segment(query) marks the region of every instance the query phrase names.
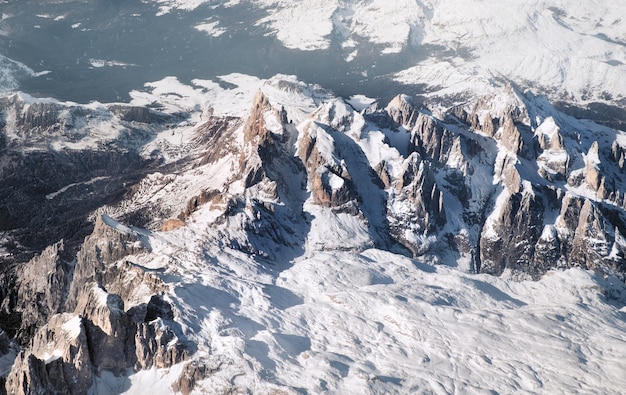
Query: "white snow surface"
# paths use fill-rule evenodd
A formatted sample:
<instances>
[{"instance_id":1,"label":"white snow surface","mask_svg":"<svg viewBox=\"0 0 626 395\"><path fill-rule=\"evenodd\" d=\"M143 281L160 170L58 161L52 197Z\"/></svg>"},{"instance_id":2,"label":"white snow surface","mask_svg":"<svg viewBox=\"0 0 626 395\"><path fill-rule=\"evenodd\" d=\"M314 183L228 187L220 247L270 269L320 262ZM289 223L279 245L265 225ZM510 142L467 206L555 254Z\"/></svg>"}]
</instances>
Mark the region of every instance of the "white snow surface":
<instances>
[{"instance_id":1,"label":"white snow surface","mask_svg":"<svg viewBox=\"0 0 626 395\"><path fill-rule=\"evenodd\" d=\"M541 88L552 96L580 101L625 97L626 81L622 76L626 73L626 28L626 3L607 0L595 1L592 8L587 4L561 0L501 1L496 3L481 1L463 2L456 0L431 1L432 12L425 23L422 44L442 45L460 55L442 58L440 62L421 64L398 75L399 80L412 83L421 82L449 87L451 82L457 84L456 91L472 90L477 78L490 84L499 78Z\"/></svg>"},{"instance_id":2,"label":"white snow surface","mask_svg":"<svg viewBox=\"0 0 626 395\"><path fill-rule=\"evenodd\" d=\"M89 61L92 67L96 68L109 67L135 67L138 65L123 62L115 60L106 60L94 58L89 59Z\"/></svg>"},{"instance_id":3,"label":"white snow surface","mask_svg":"<svg viewBox=\"0 0 626 395\"><path fill-rule=\"evenodd\" d=\"M82 318L77 315L71 318L62 325L62 328L70 339L75 339L80 335L82 328Z\"/></svg>"},{"instance_id":4,"label":"white snow surface","mask_svg":"<svg viewBox=\"0 0 626 395\"><path fill-rule=\"evenodd\" d=\"M0 93L8 92L14 90L19 86L18 79L21 76L30 76L35 75L34 71L22 63L15 61L0 54Z\"/></svg>"},{"instance_id":5,"label":"white snow surface","mask_svg":"<svg viewBox=\"0 0 626 395\"><path fill-rule=\"evenodd\" d=\"M200 31L202 31L213 37L218 37L227 31L223 28L219 28L219 21L207 21L207 22L197 25L194 28Z\"/></svg>"},{"instance_id":6,"label":"white snow surface","mask_svg":"<svg viewBox=\"0 0 626 395\"><path fill-rule=\"evenodd\" d=\"M288 261L267 262L209 243L201 220L202 212L197 213L198 222L172 232L151 234L150 243L160 255L167 254L172 258L161 278L171 287L169 298L174 304L185 335L199 345L195 358L221 367L198 385L196 393L218 393L232 387L256 394L282 390L286 393L485 393L619 393L626 385L626 310L608 302L601 289L609 289L625 298L623 284L611 284L590 272L577 269L550 273L541 280L516 282L487 275L470 275L445 266L430 266L396 254L369 248L361 252L308 250L301 257ZM168 393L181 370L180 365L170 369L143 371L131 376L129 394L140 394L152 387L158 393ZM100 389L115 388L115 378L100 379ZM149 254L135 259L149 261L155 257Z\"/></svg>"}]
</instances>

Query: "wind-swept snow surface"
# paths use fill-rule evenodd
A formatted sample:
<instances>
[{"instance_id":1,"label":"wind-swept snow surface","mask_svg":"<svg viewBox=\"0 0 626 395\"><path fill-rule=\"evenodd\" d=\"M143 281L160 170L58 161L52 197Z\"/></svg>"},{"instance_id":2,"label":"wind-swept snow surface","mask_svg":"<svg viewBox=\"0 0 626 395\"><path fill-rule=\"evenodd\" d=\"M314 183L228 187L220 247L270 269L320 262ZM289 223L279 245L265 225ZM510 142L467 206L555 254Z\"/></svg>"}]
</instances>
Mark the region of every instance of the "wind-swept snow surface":
<instances>
[{"instance_id":1,"label":"wind-swept snow surface","mask_svg":"<svg viewBox=\"0 0 626 395\"><path fill-rule=\"evenodd\" d=\"M255 393L270 393L274 390L289 393L501 393L619 393L626 385L626 328L623 285L606 282L590 272L577 269L550 273L538 282L513 282L486 275L470 275L445 267L433 267L392 253L371 249L360 253L313 251L290 264L257 261L241 253L204 245L204 251L171 254L182 258L173 260L162 277L172 289L169 298L175 305L185 334L200 345L195 357L216 368L214 373L198 384L199 393L220 393L230 388ZM128 393L144 393L150 380L166 383L173 381L180 369L141 372L131 376L132 385ZM184 244L197 230L186 228L152 238L150 242L161 254ZM160 394L171 390L160 386ZM136 257L140 261L151 257Z\"/></svg>"},{"instance_id":2,"label":"wind-swept snow surface","mask_svg":"<svg viewBox=\"0 0 626 395\"><path fill-rule=\"evenodd\" d=\"M626 91L626 80L622 77L626 72L626 4L607 1L595 2L592 8L586 4L549 0L536 0L522 3L513 1L489 2L461 2L453 0L433 1L433 11L425 27L424 44L442 45L449 55L442 54L439 62L421 64L399 76L401 80L413 83L418 80L435 85L439 84L444 86L449 74L465 76L466 89L477 76L486 80L503 79L541 88L554 98L573 99L577 101L596 100L609 100L623 98Z\"/></svg>"}]
</instances>

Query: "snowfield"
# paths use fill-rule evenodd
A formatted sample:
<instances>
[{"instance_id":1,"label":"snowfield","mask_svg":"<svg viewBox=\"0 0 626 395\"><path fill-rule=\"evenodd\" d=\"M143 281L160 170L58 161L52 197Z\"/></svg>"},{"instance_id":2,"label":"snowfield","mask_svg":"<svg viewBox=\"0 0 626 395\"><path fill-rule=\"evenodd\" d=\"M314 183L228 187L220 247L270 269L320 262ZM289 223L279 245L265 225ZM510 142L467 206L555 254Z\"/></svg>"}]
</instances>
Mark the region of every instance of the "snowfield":
<instances>
[{"instance_id":1,"label":"snowfield","mask_svg":"<svg viewBox=\"0 0 626 395\"><path fill-rule=\"evenodd\" d=\"M492 276L466 274L446 266L430 266L408 258L375 249L353 252L307 250L303 256L290 262L267 262L211 243L205 227L192 225L171 232L147 234L154 253L132 258L139 265L165 255L170 259L161 277L172 289L167 298L175 305L184 335L199 345L194 357L217 368L193 393L217 393L233 387L253 393L434 393L619 393L626 385L626 325L625 290L623 284L602 279L593 273L577 269L550 273L538 282L518 282ZM103 376L94 388L96 394L127 387L126 394L171 393L169 385L180 375L180 365L170 369L144 371L130 376L130 384L124 385L112 376ZM202 225L204 212L197 212L197 223ZM189 240L202 240L201 233L207 238L194 245Z\"/></svg>"}]
</instances>

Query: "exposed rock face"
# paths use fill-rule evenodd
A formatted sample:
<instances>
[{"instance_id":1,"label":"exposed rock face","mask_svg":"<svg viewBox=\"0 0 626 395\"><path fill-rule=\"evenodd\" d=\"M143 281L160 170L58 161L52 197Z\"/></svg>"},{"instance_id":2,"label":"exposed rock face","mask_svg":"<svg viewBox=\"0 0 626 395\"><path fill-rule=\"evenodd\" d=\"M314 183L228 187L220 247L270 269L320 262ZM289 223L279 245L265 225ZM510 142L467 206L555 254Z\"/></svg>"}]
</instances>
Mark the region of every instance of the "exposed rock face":
<instances>
[{"instance_id":1,"label":"exposed rock face","mask_svg":"<svg viewBox=\"0 0 626 395\"><path fill-rule=\"evenodd\" d=\"M602 176L600 172L600 162L598 148L598 144L596 140L592 145L587 154L586 159L585 176L585 180L588 186L596 192L600 186L602 182Z\"/></svg>"},{"instance_id":2,"label":"exposed rock face","mask_svg":"<svg viewBox=\"0 0 626 395\"><path fill-rule=\"evenodd\" d=\"M423 243L419 240L435 233L446 221L445 209L443 205L443 197L433 177L433 172L429 163L421 160L419 155L414 151L404 163L401 175L394 184L394 188L391 192L393 197L388 206L388 214L390 218L390 229L391 235L415 255L421 255L426 252L429 247L428 243Z\"/></svg>"},{"instance_id":3,"label":"exposed rock face","mask_svg":"<svg viewBox=\"0 0 626 395\"><path fill-rule=\"evenodd\" d=\"M405 95L398 95L387 105L386 110L390 117L396 124L401 125L415 125L417 118L420 114L413 106L412 101L410 97Z\"/></svg>"},{"instance_id":4,"label":"exposed rock face","mask_svg":"<svg viewBox=\"0 0 626 395\"><path fill-rule=\"evenodd\" d=\"M142 247L135 236L116 231L104 222L103 217L98 217L92 234L86 238L77 256L72 283L70 287L67 302L67 308L71 310L77 307L79 294L85 284L89 282L95 282L108 288L109 285L106 279L111 277L115 278L118 270L116 265L112 265L117 261L128 255L142 251Z\"/></svg>"},{"instance_id":5,"label":"exposed rock face","mask_svg":"<svg viewBox=\"0 0 626 395\"><path fill-rule=\"evenodd\" d=\"M94 365L100 370L112 371L116 376L120 374L126 369L125 347L125 340L130 323L129 319L124 310L124 303L119 295L109 294L96 283L89 282L84 285L75 310L78 315L82 317L91 351L91 359Z\"/></svg>"},{"instance_id":6,"label":"exposed rock face","mask_svg":"<svg viewBox=\"0 0 626 395\"><path fill-rule=\"evenodd\" d=\"M507 196L500 213L492 223L488 220L480 240L480 262L477 269L482 272L499 275L507 268L514 271L529 272L533 274L538 274L543 272L529 264L533 259L535 246L541 234L543 221L543 202L531 191L518 191Z\"/></svg>"},{"instance_id":7,"label":"exposed rock face","mask_svg":"<svg viewBox=\"0 0 626 395\"><path fill-rule=\"evenodd\" d=\"M357 207L358 195L345 163L336 158L342 157L335 152L327 152L329 146L333 147L335 143L332 134L318 127L312 123L304 132L299 141L298 154L307 169L311 190L316 203L321 205L356 214L358 211ZM320 151L319 145L325 146Z\"/></svg>"},{"instance_id":8,"label":"exposed rock face","mask_svg":"<svg viewBox=\"0 0 626 395\"><path fill-rule=\"evenodd\" d=\"M469 255L475 270L498 275L509 272L516 276L537 278L552 268L580 266L606 273L623 273L626 265L622 257L624 225L623 194L616 191L621 182L611 175L622 172L623 150L616 140L603 151L598 141L588 146L587 151L580 151L580 134L564 129L552 114L533 123L529 114L539 114L542 110L532 105L534 97L518 95L511 89L500 95L486 97L464 106L455 107L438 118L423 111L415 111L408 98L396 97L386 109L390 117L410 133L408 153L417 152L424 165L403 166L402 177L417 185L410 192L398 193L407 183L393 180L387 162L375 168L386 186L397 185L390 197L390 207L406 214L390 221L400 241L408 229L422 229L421 240L429 235L438 238L448 250L457 250L462 255ZM436 228L450 221L445 205L454 202L453 195L462 206L463 226L440 239ZM609 204L589 198L572 196L561 188L566 180L571 187L588 189L596 193L597 199L608 199ZM439 250L441 243L428 248L414 248L421 244L403 242L412 252L419 255ZM398 210L400 202L406 201L407 194L418 203L417 210ZM528 181L528 170L537 172L545 181ZM459 122L470 131L480 132L475 137L458 129ZM485 177L493 177L493 185L484 183ZM503 149L494 153L492 141ZM440 193L440 201L433 192L433 185ZM608 170L608 161L616 169ZM395 218L391 208L389 218ZM485 141L480 135L489 137ZM412 168L420 171L406 171Z\"/></svg>"},{"instance_id":9,"label":"exposed rock face","mask_svg":"<svg viewBox=\"0 0 626 395\"><path fill-rule=\"evenodd\" d=\"M190 349L182 342L171 328L163 324L160 319L155 322L145 322L137 324L137 331L135 336L136 360L134 367L138 370L154 368L167 368L188 359L191 353Z\"/></svg>"},{"instance_id":10,"label":"exposed rock face","mask_svg":"<svg viewBox=\"0 0 626 395\"><path fill-rule=\"evenodd\" d=\"M447 162L448 154L452 147L453 143L453 139L452 134L433 118L424 113L420 113L415 124L411 130L411 137L409 143L409 152L417 151L425 157L437 164L442 164Z\"/></svg>"},{"instance_id":11,"label":"exposed rock face","mask_svg":"<svg viewBox=\"0 0 626 395\"><path fill-rule=\"evenodd\" d=\"M17 302L16 311L21 314L22 319L20 332L17 337L22 343L26 343L33 335L35 330L43 325L52 315L62 312L69 287L72 268L71 258L66 251L62 241L49 247L39 255L23 266L19 272L19 285L17 289Z\"/></svg>"},{"instance_id":12,"label":"exposed rock face","mask_svg":"<svg viewBox=\"0 0 626 395\"><path fill-rule=\"evenodd\" d=\"M177 381L173 384L172 389L185 395L191 394L197 382L201 381L220 369L222 362L218 360L217 361L199 360L194 360L187 364L186 364Z\"/></svg>"},{"instance_id":13,"label":"exposed rock face","mask_svg":"<svg viewBox=\"0 0 626 395\"><path fill-rule=\"evenodd\" d=\"M58 243L30 262L20 272L17 290L17 309L22 315L22 338L30 341L27 348L19 354L6 381L7 393L31 394L38 393L61 393L84 394L93 384L93 372L107 371L117 375L125 374L128 368L145 369L153 367L169 367L186 359L190 356L189 346L177 330L171 306L155 294L149 300L126 311L123 297L106 291L101 284L106 284L123 295L129 301L137 300L136 292L159 292L165 289L159 280L123 259L132 253L139 253L143 250L136 235L112 228L116 223L110 218L99 218L92 234L85 241L75 260L75 266L63 261L63 243ZM46 276L36 276L38 270L46 270ZM72 312L56 314L61 311Z\"/></svg>"},{"instance_id":14,"label":"exposed rock face","mask_svg":"<svg viewBox=\"0 0 626 395\"><path fill-rule=\"evenodd\" d=\"M20 352L6 381L6 387L7 393L16 394L62 393L71 394L85 394L92 385L92 374L87 336L80 317L70 314L60 314L52 317L48 323L38 330L32 340L30 349Z\"/></svg>"},{"instance_id":15,"label":"exposed rock face","mask_svg":"<svg viewBox=\"0 0 626 395\"><path fill-rule=\"evenodd\" d=\"M293 155L292 141L297 133L294 126L287 119L285 109L275 109L264 94L259 91L255 96L250 113L242 129L225 128L211 137L211 141L219 142L220 154L211 154L204 158L203 163L215 163L227 157L233 157L233 175L228 180L223 190L207 189L199 196L192 198L183 217L190 215L199 207L207 203L223 212L217 219L218 228L231 228L233 223L240 224L241 233L235 234L221 233L228 244L250 253L263 257L272 257L275 251L267 250L267 246L277 243L276 251L283 247L291 249L301 246L306 235L294 230L298 228L306 229L308 225L302 207L305 197L306 178L302 162ZM239 184L245 188L246 192L233 195L227 191L231 188L239 188ZM237 141L242 141L242 145L238 146Z\"/></svg>"}]
</instances>

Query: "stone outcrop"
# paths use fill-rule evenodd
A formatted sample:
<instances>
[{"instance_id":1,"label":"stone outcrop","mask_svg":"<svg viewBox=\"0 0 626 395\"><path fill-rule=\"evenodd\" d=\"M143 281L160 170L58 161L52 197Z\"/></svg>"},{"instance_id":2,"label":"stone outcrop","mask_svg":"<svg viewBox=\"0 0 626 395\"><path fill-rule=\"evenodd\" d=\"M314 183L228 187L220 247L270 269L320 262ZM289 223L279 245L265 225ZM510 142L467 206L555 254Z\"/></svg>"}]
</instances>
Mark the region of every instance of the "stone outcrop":
<instances>
[{"instance_id":1,"label":"stone outcrop","mask_svg":"<svg viewBox=\"0 0 626 395\"><path fill-rule=\"evenodd\" d=\"M124 303L119 295L109 294L96 283L90 281L84 285L78 300L75 313L82 317L91 351L90 359L98 370L110 371L117 375L121 374L126 368L125 347L125 340L130 323L129 319L124 310Z\"/></svg>"},{"instance_id":2,"label":"stone outcrop","mask_svg":"<svg viewBox=\"0 0 626 395\"><path fill-rule=\"evenodd\" d=\"M532 276L538 276L544 273L533 266L535 247L541 235L543 224L543 215L545 208L541 198L531 190L511 191L506 190L501 193L508 195L499 212L495 211L487 221L480 238L480 252L477 270L484 273L500 275L507 269L521 273L527 273Z\"/></svg>"},{"instance_id":3,"label":"stone outcrop","mask_svg":"<svg viewBox=\"0 0 626 395\"><path fill-rule=\"evenodd\" d=\"M170 367L187 359L191 353L189 347L175 332L174 316L168 303L155 296L148 303L125 312L123 300L117 295L108 293L96 283L86 283L80 295L78 306L73 314L64 313L52 316L48 322L35 333L28 348L19 354L6 381L6 392L13 394L30 394L43 393L84 394L93 385L94 373L108 371L118 376L126 373L128 368L141 369Z\"/></svg>"},{"instance_id":4,"label":"stone outcrop","mask_svg":"<svg viewBox=\"0 0 626 395\"><path fill-rule=\"evenodd\" d=\"M390 220L390 232L392 236L415 255L422 255L428 250L429 246L421 241L434 234L446 221L445 209L443 205L443 194L435 182L430 164L422 160L415 151L404 163L401 175L393 184L392 195L387 209ZM402 208L397 210L398 203Z\"/></svg>"},{"instance_id":5,"label":"stone outcrop","mask_svg":"<svg viewBox=\"0 0 626 395\"><path fill-rule=\"evenodd\" d=\"M449 154L454 144L454 138L451 132L443 127L440 123L432 117L421 112L411 130L409 143L408 152L419 152L422 157L430 159L434 164L441 165L445 164L449 158Z\"/></svg>"},{"instance_id":6,"label":"stone outcrop","mask_svg":"<svg viewBox=\"0 0 626 395\"><path fill-rule=\"evenodd\" d=\"M611 149L612 159L616 162L617 166L623 173L626 168L626 147L621 146L616 139L612 144Z\"/></svg>"},{"instance_id":7,"label":"stone outcrop","mask_svg":"<svg viewBox=\"0 0 626 395\"><path fill-rule=\"evenodd\" d=\"M35 330L43 325L53 315L62 311L69 288L73 265L72 258L65 249L64 243L61 241L47 248L39 255L23 266L18 273L19 283L17 287L16 310L22 317L20 330L17 337L22 343L26 343L33 335Z\"/></svg>"},{"instance_id":8,"label":"stone outcrop","mask_svg":"<svg viewBox=\"0 0 626 395\"><path fill-rule=\"evenodd\" d=\"M273 256L273 252L265 247L274 242L281 248L292 249L302 245L305 235L294 230L298 228L306 229L308 225L302 208L304 201L307 181L304 166L290 145L297 131L294 125L289 122L284 108L274 108L265 95L260 90L255 96L249 116L241 129L223 129L223 136L215 135L211 138L216 141L242 142L241 147L233 143L233 152L223 152L224 155L232 155L237 161L225 191L209 190L190 200L195 208L211 201L211 207L219 209L223 213L216 219L216 225L226 227L232 223L237 223L240 231L236 236L224 233L226 243L249 253L266 258ZM230 185L243 186L246 191L242 194L230 195L228 189ZM215 156L212 160L219 160L220 156Z\"/></svg>"},{"instance_id":9,"label":"stone outcrop","mask_svg":"<svg viewBox=\"0 0 626 395\"><path fill-rule=\"evenodd\" d=\"M489 222L483 231L480 241L480 258L478 270L485 273L500 275L507 269L521 277L527 276L536 279L552 268L565 268L575 266L598 271L604 273L619 273L624 264L624 245L622 232L625 224L621 215L612 208L600 206L589 199L575 196L568 193L560 196L554 189L542 187L530 193L526 190L510 195L502 206L500 213L494 213L493 222ZM552 224L544 224L545 213L558 210L557 221ZM613 218L615 224L610 223L606 218Z\"/></svg>"},{"instance_id":10,"label":"stone outcrop","mask_svg":"<svg viewBox=\"0 0 626 395\"><path fill-rule=\"evenodd\" d=\"M57 394L85 394L93 383L93 376L89 354L89 347L86 332L80 317L72 314L60 314L52 317L49 322L37 331L33 338L29 349L23 351L19 354L7 379L6 384L7 393L19 395L48 393Z\"/></svg>"},{"instance_id":11,"label":"stone outcrop","mask_svg":"<svg viewBox=\"0 0 626 395\"><path fill-rule=\"evenodd\" d=\"M77 256L75 266L67 264L60 257L63 251L63 243L52 246L23 268L17 293L24 326L23 337L30 341L16 359L6 381L6 392L20 394L51 393L84 394L93 384L94 372L106 371L118 376L126 373L128 369L144 369L169 367L188 358L193 350L178 328L171 305L155 293L149 300L126 310L124 300L137 301L136 290L151 290L156 293L165 289L160 281L123 258L132 253L139 253L143 250L136 235L128 232L131 228L125 228L108 218L99 218L92 235L87 238ZM47 276L35 276L36 269L47 269ZM44 304L40 298L46 294L50 303ZM71 286L67 281L74 274ZM102 284L106 284L110 287L107 291ZM113 289L121 294L111 293Z\"/></svg>"},{"instance_id":12,"label":"stone outcrop","mask_svg":"<svg viewBox=\"0 0 626 395\"><path fill-rule=\"evenodd\" d=\"M603 176L602 177L600 166L601 161L599 157L599 148L596 140L591 146L587 154L586 159L585 176L585 180L587 184L592 190L597 191L601 185Z\"/></svg>"},{"instance_id":13,"label":"stone outcrop","mask_svg":"<svg viewBox=\"0 0 626 395\"><path fill-rule=\"evenodd\" d=\"M333 151L334 142L332 132L328 132L311 124L309 129L305 130L298 143L298 155L307 168L311 192L316 203L324 206L334 208L340 211L346 211L354 214L358 213L358 195L350 174L345 163L337 159L337 153Z\"/></svg>"},{"instance_id":14,"label":"stone outcrop","mask_svg":"<svg viewBox=\"0 0 626 395\"><path fill-rule=\"evenodd\" d=\"M185 395L191 394L198 382L205 379L220 369L224 362L219 359L213 360L199 359L201 360L194 360L185 365L178 379L173 383L172 388L175 392L179 392Z\"/></svg>"},{"instance_id":15,"label":"stone outcrop","mask_svg":"<svg viewBox=\"0 0 626 395\"><path fill-rule=\"evenodd\" d=\"M414 108L411 97L404 95L399 95L390 101L385 110L392 120L398 125L411 127L416 123L417 117L421 114Z\"/></svg>"}]
</instances>

